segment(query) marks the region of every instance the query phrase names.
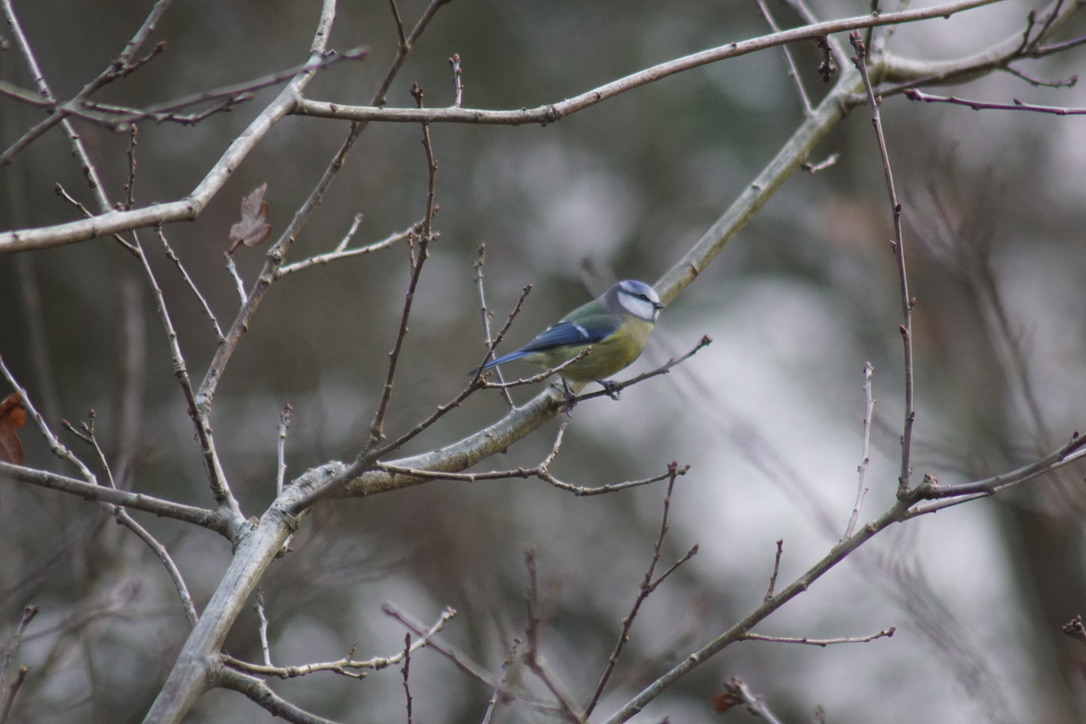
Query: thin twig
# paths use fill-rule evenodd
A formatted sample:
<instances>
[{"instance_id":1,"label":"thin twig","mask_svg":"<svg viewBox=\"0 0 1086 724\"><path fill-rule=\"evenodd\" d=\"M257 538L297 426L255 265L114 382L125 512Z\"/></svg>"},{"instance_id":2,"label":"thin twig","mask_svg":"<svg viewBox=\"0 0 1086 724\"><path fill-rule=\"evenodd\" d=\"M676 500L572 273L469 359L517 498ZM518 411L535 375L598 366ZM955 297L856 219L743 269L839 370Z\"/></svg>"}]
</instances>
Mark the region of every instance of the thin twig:
<instances>
[{"instance_id":1,"label":"thin twig","mask_svg":"<svg viewBox=\"0 0 1086 724\"><path fill-rule=\"evenodd\" d=\"M866 49L858 31L854 31L848 36L856 52L854 62L863 80L872 117L872 121L885 179L892 215L893 237L892 246L897 264L901 300L902 322L899 329L903 344L904 366L904 396L905 414L900 442L901 448L901 460L898 489L898 496L904 496L909 490L911 473L912 432L916 414L914 403L914 381L911 319L915 300L909 294L901 224L902 208L897 196L889 156L884 137L878 100L868 72L865 59Z\"/></svg>"},{"instance_id":2,"label":"thin twig","mask_svg":"<svg viewBox=\"0 0 1086 724\"><path fill-rule=\"evenodd\" d=\"M205 471L214 500L239 527L244 519L238 503L230 489L216 446L210 419L210 410L200 405L189 374L187 364L161 288L146 254L136 239L130 251L136 256L149 288L163 329L171 356L174 374L180 386L202 450Z\"/></svg>"},{"instance_id":3,"label":"thin twig","mask_svg":"<svg viewBox=\"0 0 1086 724\"><path fill-rule=\"evenodd\" d=\"M840 157L840 152L834 152L818 163L805 162L799 167L803 170L813 175L833 166L836 164Z\"/></svg>"},{"instance_id":4,"label":"thin twig","mask_svg":"<svg viewBox=\"0 0 1086 724\"><path fill-rule=\"evenodd\" d=\"M575 356L553 367L531 376L504 382L493 382L481 377L480 373L485 374L481 368L475 371L478 387L485 388L506 389L514 387L538 383L560 372L566 368L588 357L593 349L589 346L582 350ZM579 401L580 397L574 400ZM586 395L584 398L590 397Z\"/></svg>"},{"instance_id":5,"label":"thin twig","mask_svg":"<svg viewBox=\"0 0 1086 724\"><path fill-rule=\"evenodd\" d=\"M830 32L815 39L823 50L825 54L819 70L823 77L824 81L828 83L834 73L847 62L848 57L835 35ZM811 8L807 5L806 0L784 0L784 3L792 9L802 21L808 25L814 25L820 22Z\"/></svg>"},{"instance_id":6,"label":"thin twig","mask_svg":"<svg viewBox=\"0 0 1086 724\"><path fill-rule=\"evenodd\" d=\"M766 593L763 597L763 601L767 601L773 597L778 576L783 552L783 539L776 540L776 550L773 567Z\"/></svg>"},{"instance_id":7,"label":"thin twig","mask_svg":"<svg viewBox=\"0 0 1086 724\"><path fill-rule=\"evenodd\" d=\"M250 302L250 297L245 288L245 283L241 276L232 255L228 251L223 254L226 268L235 284L235 288L238 294L243 313ZM232 338L227 337L223 337L224 342L228 342Z\"/></svg>"},{"instance_id":8,"label":"thin twig","mask_svg":"<svg viewBox=\"0 0 1086 724\"><path fill-rule=\"evenodd\" d=\"M489 319L490 313L486 304L485 295L481 286L481 275L478 279L481 310L486 338L487 351L481 363L472 373L475 379L479 379L484 372L483 366L493 358L495 348L503 341L505 336L522 309L526 299L533 289L531 284L524 286L516 303L496 335L491 340L489 329ZM496 370L499 380L504 383L500 370ZM510 406L512 402L510 398Z\"/></svg>"},{"instance_id":9,"label":"thin twig","mask_svg":"<svg viewBox=\"0 0 1086 724\"><path fill-rule=\"evenodd\" d=\"M82 499L122 506L134 510L140 510L159 516L197 525L231 538L230 525L215 511L187 505L144 494L100 486L93 482L86 482L69 477L32 468L0 462L0 476L69 494Z\"/></svg>"},{"instance_id":10,"label":"thin twig","mask_svg":"<svg viewBox=\"0 0 1086 724\"><path fill-rule=\"evenodd\" d=\"M711 344L713 339L705 334L692 349L680 357L670 359L663 365L651 371L647 372L625 381L612 382L608 388L594 392L576 396L573 401L577 403L597 397L606 396L616 399L615 395L627 388L659 375L668 374L670 370L694 356L697 352Z\"/></svg>"},{"instance_id":11,"label":"thin twig","mask_svg":"<svg viewBox=\"0 0 1086 724\"><path fill-rule=\"evenodd\" d=\"M872 392L873 367L869 361L864 366L864 379L865 407L863 422L863 433L861 461L857 468L858 476L857 494L853 510L847 525L843 538L848 538L854 532L864 500L869 490L866 481L866 476L870 461L869 453L870 435L875 402Z\"/></svg>"},{"instance_id":12,"label":"thin twig","mask_svg":"<svg viewBox=\"0 0 1086 724\"><path fill-rule=\"evenodd\" d=\"M50 449L55 456L70 463L76 468L83 479L97 487L97 478L87 465L62 443L53 432L35 406L31 397L21 385L7 367L1 355L0 357L0 372L8 381L16 393L20 395L23 407L35 422L39 430L46 439ZM0 471L8 466L8 463L0 462ZM10 465L13 469L22 467Z\"/></svg>"},{"instance_id":13,"label":"thin twig","mask_svg":"<svg viewBox=\"0 0 1086 724\"><path fill-rule=\"evenodd\" d=\"M119 524L131 531L153 551L163 565L175 588L190 626L196 626L198 617L193 600L182 574L166 547L160 542L145 528L131 517L126 508L104 501L99 501ZM81 424L81 429L77 429L65 420L64 426L90 445L97 455L99 463L105 474L107 485L111 490L117 488L108 460L97 440L94 429L94 413L92 409L87 422Z\"/></svg>"},{"instance_id":14,"label":"thin twig","mask_svg":"<svg viewBox=\"0 0 1086 724\"><path fill-rule=\"evenodd\" d=\"M503 661L501 667L501 675L494 687L485 712L480 724L490 724L499 703L503 697L503 690L507 680L508 670L516 658L519 647L521 643L521 639L515 638L509 652ZM1081 628L1081 618L1079 624Z\"/></svg>"},{"instance_id":15,"label":"thin twig","mask_svg":"<svg viewBox=\"0 0 1086 724\"><path fill-rule=\"evenodd\" d=\"M39 606L31 604L24 607L20 620L9 638L8 643L0 660L0 722L6 721L15 698L25 678L25 673L20 668L20 674L9 686L5 686L7 679L7 672L14 661L26 630L39 611Z\"/></svg>"},{"instance_id":16,"label":"thin twig","mask_svg":"<svg viewBox=\"0 0 1086 724\"><path fill-rule=\"evenodd\" d=\"M812 113L813 107L803 85L794 59L788 45L781 46L789 68L789 75L792 79L795 85L804 110L804 114L808 116ZM780 28L777 24L764 0L756 0L757 4L762 15L771 29L775 32L780 32Z\"/></svg>"},{"instance_id":17,"label":"thin twig","mask_svg":"<svg viewBox=\"0 0 1086 724\"><path fill-rule=\"evenodd\" d=\"M22 137L0 155L0 166L6 165L17 152L58 122L72 145L73 154L81 165L81 169L96 200L100 212L108 212L111 207L98 171L74 126L61 113L49 116L24 133ZM53 101L55 97L39 66L32 48L22 29L14 10L11 0L0 0L0 4L9 29L13 36L32 73L40 97ZM81 93L88 92L96 81L92 81Z\"/></svg>"},{"instance_id":18,"label":"thin twig","mask_svg":"<svg viewBox=\"0 0 1086 724\"><path fill-rule=\"evenodd\" d=\"M330 262L362 255L389 248L400 242L418 236L421 222L417 222L408 228L393 234L381 240L365 246L352 248L345 248L357 230L362 218L362 214L357 214L348 232L333 251L312 256L294 263L284 265L275 272L276 279L313 266L326 264Z\"/></svg>"},{"instance_id":19,"label":"thin twig","mask_svg":"<svg viewBox=\"0 0 1086 724\"><path fill-rule=\"evenodd\" d=\"M584 712L584 719L588 718L598 704L618 662L620 656L629 638L629 633L636 617L643 603L671 573L694 556L699 549L696 543L687 553L657 578L653 578L662 553L663 544L669 529L669 517L672 495L676 479L680 473L677 463L673 462L668 465L669 480L664 500L660 527L649 564L629 613L623 618L621 630L603 673Z\"/></svg>"},{"instance_id":20,"label":"thin twig","mask_svg":"<svg viewBox=\"0 0 1086 724\"><path fill-rule=\"evenodd\" d=\"M841 644L866 643L877 639L892 637L896 631L896 627L892 626L887 629L868 635L860 637L842 637L830 639L816 639L805 637L792 637L770 636L752 633L748 633L743 636L743 640L748 640L778 643L799 644L823 647Z\"/></svg>"},{"instance_id":21,"label":"thin twig","mask_svg":"<svg viewBox=\"0 0 1086 724\"><path fill-rule=\"evenodd\" d=\"M268 620L265 611L263 589L258 589L256 597L256 602L253 607L259 619L258 633L260 639L264 665L269 668L273 667L270 651L270 647L268 635Z\"/></svg>"},{"instance_id":22,"label":"thin twig","mask_svg":"<svg viewBox=\"0 0 1086 724\"><path fill-rule=\"evenodd\" d=\"M401 670L402 682L405 694L406 702L406 718L407 724L412 724L413 720L413 702L410 687L410 654L412 650L412 638L410 632L406 632L404 638L405 642L404 645Z\"/></svg>"},{"instance_id":23,"label":"thin twig","mask_svg":"<svg viewBox=\"0 0 1086 724\"><path fill-rule=\"evenodd\" d=\"M205 315L210 321L215 334L216 342L222 342L224 337L218 321L206 299L200 292L195 282L188 273L187 270L171 247L161 226L156 227L156 233L163 247L166 257L173 262L186 284L198 301Z\"/></svg>"},{"instance_id":24,"label":"thin twig","mask_svg":"<svg viewBox=\"0 0 1086 724\"><path fill-rule=\"evenodd\" d=\"M485 251L486 247L485 242L478 246L476 260L472 263L476 273L474 279L480 306L480 314L486 346L488 350L487 356L484 360L484 365L491 358L496 341L491 336L490 324L494 314L487 305L484 281ZM503 388L501 393L511 409L515 404L509 391ZM513 313L518 313L525 297L531 289L530 285L525 288ZM500 369L495 369L496 373L500 382L504 382ZM506 329L511 322L510 318L505 325Z\"/></svg>"},{"instance_id":25,"label":"thin twig","mask_svg":"<svg viewBox=\"0 0 1086 724\"><path fill-rule=\"evenodd\" d=\"M453 106L457 108L461 107L463 102L463 96L464 86L462 78L462 74L461 59L459 53L455 53L449 59L449 63L452 68L454 77L454 101Z\"/></svg>"},{"instance_id":26,"label":"thin twig","mask_svg":"<svg viewBox=\"0 0 1086 724\"><path fill-rule=\"evenodd\" d=\"M286 462L285 447L288 432L293 416L293 407L288 403L281 412L281 419L278 427L277 446L277 468L276 485L277 497L282 494L287 466Z\"/></svg>"},{"instance_id":27,"label":"thin twig","mask_svg":"<svg viewBox=\"0 0 1086 724\"><path fill-rule=\"evenodd\" d=\"M738 677L734 677L724 683L724 693L718 696L717 711L725 711L732 707L742 704L750 714L763 720L768 724L784 724L769 709L762 697L755 695L744 681Z\"/></svg>"},{"instance_id":28,"label":"thin twig","mask_svg":"<svg viewBox=\"0 0 1086 724\"><path fill-rule=\"evenodd\" d=\"M1084 626L1082 616L1076 614L1069 622L1061 626L1061 631L1080 643L1086 644L1086 626ZM0 677L1 682L3 677Z\"/></svg>"},{"instance_id":29,"label":"thin twig","mask_svg":"<svg viewBox=\"0 0 1086 724\"><path fill-rule=\"evenodd\" d=\"M376 468L392 474L401 475L430 480L446 480L473 483L478 481L536 477L554 486L580 496L587 496L610 493L634 487L638 487L671 478L674 475L684 475L689 471L690 465L679 467L672 471L670 465L667 471L662 474L643 479L592 487L577 486L558 480L549 471L549 467L558 454L568 425L564 423L560 426L553 445L546 458L533 468L520 468L498 471L467 473L433 471L411 468L384 463L377 463Z\"/></svg>"},{"instance_id":30,"label":"thin twig","mask_svg":"<svg viewBox=\"0 0 1086 724\"><path fill-rule=\"evenodd\" d=\"M274 717L296 724L339 724L338 722L309 712L294 704L278 694L262 679L241 672L226 666L219 666L214 669L208 683L209 687L228 689L239 692Z\"/></svg>"},{"instance_id":31,"label":"thin twig","mask_svg":"<svg viewBox=\"0 0 1086 724\"><path fill-rule=\"evenodd\" d=\"M402 663L406 650L401 650L395 654L363 660L355 660L353 647L346 657L338 660L293 666L278 666L254 664L225 655L222 658L224 664L234 670L255 675L288 679L300 677L320 672L330 672L350 678L361 679L367 675L367 670L380 670ZM434 647L431 638L443 629L446 623L456 615L456 610L447 607L433 625L416 628L412 625L407 626L418 636L411 644L410 651L414 652L424 647Z\"/></svg>"},{"instance_id":32,"label":"thin twig","mask_svg":"<svg viewBox=\"0 0 1086 724\"><path fill-rule=\"evenodd\" d=\"M543 662L540 647L541 643L542 619L540 612L538 596L538 585L535 554L533 548L526 548L525 553L525 561L528 577L525 598L527 612L526 635L526 647L523 658L529 670L542 682L555 698L558 704L562 717L573 724L584 724L586 717L576 711L570 697L560 689Z\"/></svg>"},{"instance_id":33,"label":"thin twig","mask_svg":"<svg viewBox=\"0 0 1086 724\"><path fill-rule=\"evenodd\" d=\"M437 209L435 202L437 163L435 158L428 124L424 123L422 127L423 145L427 166L428 178L425 216L419 233L409 238L410 275L396 337L390 352L385 381L373 420L370 426L370 438L365 450L371 451L385 438L384 425L390 402L402 347L408 331L408 325L422 269L429 255L429 244L436 238L433 231L433 219ZM420 108L424 105L424 93L417 83L412 86L412 92ZM417 249L412 242L417 241Z\"/></svg>"},{"instance_id":34,"label":"thin twig","mask_svg":"<svg viewBox=\"0 0 1086 724\"><path fill-rule=\"evenodd\" d=\"M1025 111L1049 114L1060 116L1086 115L1086 108L1078 108L1060 107L1025 103L1017 99L1012 99L1012 103L996 103L964 99L953 96L940 96L924 93L913 88L904 90L904 96L911 100L932 103L941 103L964 106L976 110L996 110Z\"/></svg>"}]
</instances>

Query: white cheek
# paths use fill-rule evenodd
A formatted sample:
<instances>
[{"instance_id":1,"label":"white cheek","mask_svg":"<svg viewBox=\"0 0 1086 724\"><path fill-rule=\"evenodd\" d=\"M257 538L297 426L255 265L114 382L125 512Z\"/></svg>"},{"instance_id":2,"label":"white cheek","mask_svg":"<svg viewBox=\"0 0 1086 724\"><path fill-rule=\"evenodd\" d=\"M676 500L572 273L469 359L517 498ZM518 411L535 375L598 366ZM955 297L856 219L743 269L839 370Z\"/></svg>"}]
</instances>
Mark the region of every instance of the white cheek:
<instances>
[{"instance_id":1,"label":"white cheek","mask_svg":"<svg viewBox=\"0 0 1086 724\"><path fill-rule=\"evenodd\" d=\"M622 294L619 298L620 303L627 312L641 319L648 321L654 321L657 314L657 310L654 305L650 302L640 298Z\"/></svg>"}]
</instances>

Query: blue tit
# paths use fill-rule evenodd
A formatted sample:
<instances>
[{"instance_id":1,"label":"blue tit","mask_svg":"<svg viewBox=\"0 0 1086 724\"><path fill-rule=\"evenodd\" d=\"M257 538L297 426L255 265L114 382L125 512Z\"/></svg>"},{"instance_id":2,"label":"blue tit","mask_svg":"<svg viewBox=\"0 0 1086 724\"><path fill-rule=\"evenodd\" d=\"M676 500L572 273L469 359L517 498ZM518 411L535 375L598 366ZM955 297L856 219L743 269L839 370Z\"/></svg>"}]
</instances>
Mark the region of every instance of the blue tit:
<instances>
[{"instance_id":1,"label":"blue tit","mask_svg":"<svg viewBox=\"0 0 1086 724\"><path fill-rule=\"evenodd\" d=\"M594 380L611 389L603 380L631 364L642 352L663 304L653 287L638 280L623 280L613 286L596 299L579 307L550 327L522 348L486 363L483 370L520 359L545 368L553 368L575 357L591 345L591 350L586 357L562 369L559 373L564 380L580 386Z\"/></svg>"}]
</instances>

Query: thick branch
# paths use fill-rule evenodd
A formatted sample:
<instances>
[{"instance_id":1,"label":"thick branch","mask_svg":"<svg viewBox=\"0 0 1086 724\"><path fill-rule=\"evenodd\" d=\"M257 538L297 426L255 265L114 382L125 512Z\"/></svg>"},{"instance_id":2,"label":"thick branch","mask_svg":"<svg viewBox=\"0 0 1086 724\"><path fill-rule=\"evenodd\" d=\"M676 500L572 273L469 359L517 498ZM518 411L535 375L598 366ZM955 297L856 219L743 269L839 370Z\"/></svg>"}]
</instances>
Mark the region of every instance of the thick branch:
<instances>
[{"instance_id":1,"label":"thick branch","mask_svg":"<svg viewBox=\"0 0 1086 724\"><path fill-rule=\"evenodd\" d=\"M97 485L46 471L0 462L0 477L6 477L46 488L76 495L86 500L108 503L198 525L221 534L228 539L233 539L228 521L214 511L170 501L138 493Z\"/></svg>"}]
</instances>

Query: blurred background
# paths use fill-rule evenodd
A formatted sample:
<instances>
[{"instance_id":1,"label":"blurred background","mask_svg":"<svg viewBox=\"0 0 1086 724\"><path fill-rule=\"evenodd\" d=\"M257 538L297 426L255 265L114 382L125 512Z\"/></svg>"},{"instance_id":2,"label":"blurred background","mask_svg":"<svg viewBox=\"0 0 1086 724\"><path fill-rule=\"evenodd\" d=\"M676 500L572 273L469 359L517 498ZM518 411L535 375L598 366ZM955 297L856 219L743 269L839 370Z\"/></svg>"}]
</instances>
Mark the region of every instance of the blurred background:
<instances>
[{"instance_id":1,"label":"blurred background","mask_svg":"<svg viewBox=\"0 0 1086 724\"><path fill-rule=\"evenodd\" d=\"M899 299L886 194L867 109L844 121L810 159L840 158L818 174L798 173L662 317L635 374L688 351L707 333L715 342L669 375L576 408L552 473L574 485L593 486L656 475L672 460L693 467L675 486L663 567L699 543L700 553L647 600L597 717L605 715L761 602L781 539L780 588L811 566L842 536L855 500L861 455L864 363L874 365L873 445L863 521L887 508L897 487L903 380ZM487 299L499 326L526 284L534 288L507 340L509 350L619 278L657 279L699 238L802 122L802 107L780 48L693 70L620 96L546 127L433 126L440 210L393 397L388 432L402 432L458 393L485 352L472 264L484 243ZM753 642L730 647L655 701L635 722L748 721L742 709L715 715L712 699L727 678L741 676L784 721L809 721L819 705L829 721L1072 722L1084 720L1083 649L1058 628L1085 608L1082 468L1077 466L992 499L958 507L886 531L755 630L759 634L814 638L861 637L895 625L893 638L824 648ZM905 219L917 365L914 470L952 484L1011 470L1058 446L1085 423L1086 127L1080 117L972 110L893 97L882 108ZM525 625L526 546L536 551L546 665L577 702L590 697L649 563L663 508L663 485L580 499L535 479L469 483L438 482L372 498L320 506L263 582L273 661L281 665L392 655L403 646L404 627L381 612L384 601L427 623L449 605L461 611L440 637L495 675ZM171 583L153 553L93 504L5 480L0 489L0 634L7 636L28 603L41 606L16 660L32 666L13 713L20 722L140 721L188 629ZM122 486L198 505L211 505L196 442L140 269L116 241L104 239L0 259L0 354L56 430L95 411L97 432ZM247 515L259 515L274 497L276 428L285 403L295 408L287 446L288 478L329 459L351 460L368 433L408 280L403 246L291 275L273 286L219 387L213 420L226 470ZM390 106L412 106L410 83L419 82L431 107L452 104L451 54L461 55L467 107L513 109L555 102L655 63L768 32L754 2L462 0L442 9L389 91ZM321 3L200 0L171 6L153 38L168 44L157 58L95 98L138 107L276 72L304 61ZM196 222L166 227L165 234L224 327L234 319L239 298L222 260L241 197L266 181L274 236L287 225L348 131L341 122L292 116L257 147ZM290 253L293 260L332 249L361 212L360 244L376 241L419 221L425 208L426 166L417 125L371 125ZM45 0L14 5L55 94L70 97L117 54L148 13L148 2ZM277 89L194 126L139 124L135 197L140 206L184 197ZM0 168L0 227L43 226L79 217L54 191L56 183L91 207L92 198L58 128ZM369 48L369 58L323 70L306 95L339 103L366 103L395 55L396 26L385 1L341 2L331 46ZM355 723L405 720L402 677L390 669L357 681L325 673L272 685L286 697L320 715ZM1031 2L1012 2L895 30L889 47L917 59L959 58L1022 30ZM480 722L492 691L427 649L412 656L410 680L416 721ZM173 553L201 610L230 558L227 542L203 530L135 514ZM215 344L210 323L149 230L142 231L193 376L201 379ZM1082 89L1036 87L1005 72L940 92L991 101L1086 107ZM420 452L458 440L505 413L501 396L479 393L404 451ZM115 200L125 197L128 135L77 122ZM217 691L202 698L190 721L271 720L239 694ZM550 451L558 420L478 469L532 467ZM1080 49L1019 67L1039 81L1066 80L1083 66ZM227 641L229 653L259 662L258 618L247 609ZM41 114L4 97L0 109L5 148ZM794 47L803 83L816 101L823 92L814 44ZM26 427L27 464L70 473ZM824 19L867 13L868 3L816 1L813 11ZM18 51L0 53L3 79L33 87ZM508 702L493 721L553 721L545 714ZM252 284L264 251L237 252L240 273ZM517 665L509 680L543 696L542 685ZM769 3L780 25L799 24L785 4ZM399 0L409 28L426 3Z\"/></svg>"}]
</instances>

